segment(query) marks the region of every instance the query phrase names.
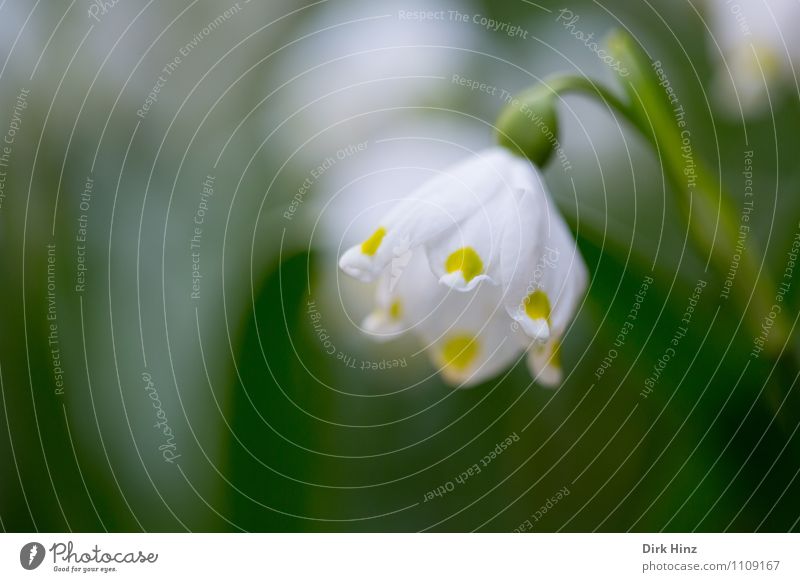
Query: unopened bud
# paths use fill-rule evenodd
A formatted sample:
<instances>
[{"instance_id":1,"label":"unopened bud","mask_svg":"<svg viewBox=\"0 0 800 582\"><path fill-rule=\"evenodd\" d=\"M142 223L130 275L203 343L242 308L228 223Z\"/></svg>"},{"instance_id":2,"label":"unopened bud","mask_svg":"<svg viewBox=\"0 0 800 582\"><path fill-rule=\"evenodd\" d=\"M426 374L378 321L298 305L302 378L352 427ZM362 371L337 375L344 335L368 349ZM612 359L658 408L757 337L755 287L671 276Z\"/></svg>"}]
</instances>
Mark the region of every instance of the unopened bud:
<instances>
[{"instance_id":1,"label":"unopened bud","mask_svg":"<svg viewBox=\"0 0 800 582\"><path fill-rule=\"evenodd\" d=\"M525 91L510 101L500 115L496 123L496 131L498 143L519 155L523 155L539 167L543 167L555 151L558 141L558 124L555 104L556 94L546 85L538 85Z\"/></svg>"}]
</instances>

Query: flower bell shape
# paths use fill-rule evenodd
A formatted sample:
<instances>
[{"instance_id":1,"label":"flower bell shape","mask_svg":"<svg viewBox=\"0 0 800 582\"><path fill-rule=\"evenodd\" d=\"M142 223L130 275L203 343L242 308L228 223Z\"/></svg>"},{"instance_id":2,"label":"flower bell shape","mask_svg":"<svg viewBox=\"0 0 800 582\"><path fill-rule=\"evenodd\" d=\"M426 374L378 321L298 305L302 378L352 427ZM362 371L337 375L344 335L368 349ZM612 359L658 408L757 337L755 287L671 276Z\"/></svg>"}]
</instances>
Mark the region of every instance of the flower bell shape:
<instances>
[{"instance_id":1,"label":"flower bell shape","mask_svg":"<svg viewBox=\"0 0 800 582\"><path fill-rule=\"evenodd\" d=\"M771 0L767 3L755 2L732 3L709 0L707 4L710 30L708 48L717 61L712 87L714 96L727 113L735 116L763 114L776 104L776 95L769 95L782 85L794 88L796 67L800 59L800 40L794 29L800 21L800 4L795 0Z\"/></svg>"},{"instance_id":2,"label":"flower bell shape","mask_svg":"<svg viewBox=\"0 0 800 582\"><path fill-rule=\"evenodd\" d=\"M538 382L551 386L561 383L560 342L586 291L588 274L573 237L547 194L542 178L531 162L498 145L440 172L395 205L363 240L341 255L339 266L347 274L365 282L377 281L375 310L363 322L363 330L377 339L388 339L411 330L422 338L434 364L448 382L462 386L473 385L499 374L527 350L529 367Z\"/></svg>"}]
</instances>

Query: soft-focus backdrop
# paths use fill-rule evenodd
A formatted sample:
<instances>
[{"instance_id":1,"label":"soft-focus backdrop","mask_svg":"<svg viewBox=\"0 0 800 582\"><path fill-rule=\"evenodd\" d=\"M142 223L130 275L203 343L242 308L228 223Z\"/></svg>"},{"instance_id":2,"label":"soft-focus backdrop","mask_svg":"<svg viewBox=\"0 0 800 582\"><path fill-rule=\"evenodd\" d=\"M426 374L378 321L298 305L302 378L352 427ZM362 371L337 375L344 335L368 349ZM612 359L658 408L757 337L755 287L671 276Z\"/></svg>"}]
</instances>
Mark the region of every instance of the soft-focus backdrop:
<instances>
[{"instance_id":1,"label":"soft-focus backdrop","mask_svg":"<svg viewBox=\"0 0 800 582\"><path fill-rule=\"evenodd\" d=\"M493 143L492 125L508 96L561 71L597 79L622 94L618 78L601 59L602 39L614 28L626 28L662 67L685 113L693 152L717 172L738 215L752 201L742 242L763 258L762 273L784 284L782 311L793 325L800 300L794 268L800 233L800 103L795 69L797 10L769 0L568 1L409 0L290 2L75 0L69 2L0 1L0 306L0 528L9 531L513 531L797 531L800 516L798 342L789 342L780 357L751 354L757 337L744 318L769 322L769 313L750 312L723 296L729 273L715 272L693 245L655 151L599 102L570 95L558 104L563 157L543 169L550 191L573 230L591 273L590 291L563 345L566 382L555 392L533 384L524 363L476 388L455 391L441 380L413 338L378 345L357 329L372 300L371 289L341 276L335 260L388 206L437 170Z\"/></svg>"}]
</instances>

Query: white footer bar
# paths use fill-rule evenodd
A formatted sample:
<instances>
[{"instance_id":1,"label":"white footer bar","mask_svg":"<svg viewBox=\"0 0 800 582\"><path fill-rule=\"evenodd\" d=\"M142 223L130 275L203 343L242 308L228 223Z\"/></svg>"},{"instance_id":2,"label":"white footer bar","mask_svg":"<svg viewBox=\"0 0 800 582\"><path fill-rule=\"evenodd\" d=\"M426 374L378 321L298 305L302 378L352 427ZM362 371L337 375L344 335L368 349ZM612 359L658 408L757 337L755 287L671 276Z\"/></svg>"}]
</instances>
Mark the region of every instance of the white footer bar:
<instances>
[{"instance_id":1,"label":"white footer bar","mask_svg":"<svg viewBox=\"0 0 800 582\"><path fill-rule=\"evenodd\" d=\"M230 581L259 579L270 580L370 581L449 580L463 581L516 580L707 580L800 581L800 537L796 534L357 534L1 534L0 539L0 580L172 580L178 577L201 576L203 580L225 577Z\"/></svg>"}]
</instances>

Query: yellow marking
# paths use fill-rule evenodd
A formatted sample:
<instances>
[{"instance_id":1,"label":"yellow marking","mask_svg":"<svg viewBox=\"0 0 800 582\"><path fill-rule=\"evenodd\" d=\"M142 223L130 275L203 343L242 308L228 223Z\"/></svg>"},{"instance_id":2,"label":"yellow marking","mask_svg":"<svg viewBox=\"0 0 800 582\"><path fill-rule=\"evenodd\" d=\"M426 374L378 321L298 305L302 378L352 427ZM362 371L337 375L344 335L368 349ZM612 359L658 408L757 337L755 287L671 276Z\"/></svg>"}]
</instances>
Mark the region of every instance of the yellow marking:
<instances>
[{"instance_id":1,"label":"yellow marking","mask_svg":"<svg viewBox=\"0 0 800 582\"><path fill-rule=\"evenodd\" d=\"M539 289L529 295L524 301L526 314L533 320L540 319L545 319L549 324L550 322L551 308L549 300L545 292Z\"/></svg>"},{"instance_id":2,"label":"yellow marking","mask_svg":"<svg viewBox=\"0 0 800 582\"><path fill-rule=\"evenodd\" d=\"M558 340L554 340L551 351L550 360L550 365L559 369L563 368L562 367L561 362L561 342Z\"/></svg>"},{"instance_id":3,"label":"yellow marking","mask_svg":"<svg viewBox=\"0 0 800 582\"><path fill-rule=\"evenodd\" d=\"M368 238L362 242L361 247L362 253L369 256L373 256L377 251L380 246L383 239L386 234L386 230L384 227L380 227Z\"/></svg>"},{"instance_id":4,"label":"yellow marking","mask_svg":"<svg viewBox=\"0 0 800 582\"><path fill-rule=\"evenodd\" d=\"M754 46L756 55L753 55L748 48L748 57L750 57L748 64L752 72L760 76L763 69L764 75L768 80L778 74L780 70L780 56L772 49L762 44L757 44Z\"/></svg>"},{"instance_id":5,"label":"yellow marking","mask_svg":"<svg viewBox=\"0 0 800 582\"><path fill-rule=\"evenodd\" d=\"M389 310L389 314L392 319L397 320L401 318L402 314L402 306L400 300L396 300L391 303Z\"/></svg>"},{"instance_id":6,"label":"yellow marking","mask_svg":"<svg viewBox=\"0 0 800 582\"><path fill-rule=\"evenodd\" d=\"M460 270L466 282L468 282L483 272L483 264L479 255L472 247L464 247L455 251L446 259L445 266L446 272L451 273Z\"/></svg>"},{"instance_id":7,"label":"yellow marking","mask_svg":"<svg viewBox=\"0 0 800 582\"><path fill-rule=\"evenodd\" d=\"M459 371L464 371L473 363L478 356L480 348L476 338L465 334L458 334L446 340L442 348L441 354L445 366L449 366Z\"/></svg>"}]
</instances>

